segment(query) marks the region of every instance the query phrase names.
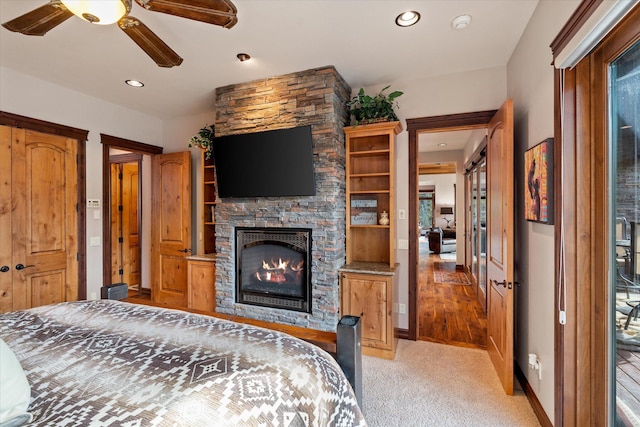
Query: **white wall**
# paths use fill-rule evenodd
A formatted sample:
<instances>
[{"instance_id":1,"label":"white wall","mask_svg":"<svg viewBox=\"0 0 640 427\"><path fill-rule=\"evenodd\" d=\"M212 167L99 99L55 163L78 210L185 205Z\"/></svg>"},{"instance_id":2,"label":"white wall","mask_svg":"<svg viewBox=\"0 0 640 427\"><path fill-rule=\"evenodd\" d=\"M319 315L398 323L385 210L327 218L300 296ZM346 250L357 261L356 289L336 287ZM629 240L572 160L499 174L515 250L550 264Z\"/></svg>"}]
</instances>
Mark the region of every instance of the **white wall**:
<instances>
[{"instance_id":1,"label":"white wall","mask_svg":"<svg viewBox=\"0 0 640 427\"><path fill-rule=\"evenodd\" d=\"M514 100L515 135L516 213L516 237L515 268L516 280L522 284L516 291L516 358L549 418L554 420L554 267L555 263L553 226L523 221L524 187L523 155L525 150L553 135L554 125L554 106L553 99L554 83L551 51L549 45L576 7L580 1L543 1L538 5L507 66L507 95ZM537 372L528 368L528 352L537 354L542 365L542 380L538 379Z\"/></svg>"},{"instance_id":2,"label":"white wall","mask_svg":"<svg viewBox=\"0 0 640 427\"><path fill-rule=\"evenodd\" d=\"M102 199L102 145L100 141L100 133L111 135L149 144L162 145L162 120L85 95L76 91L49 83L4 67L0 67L0 110L7 112L78 128L89 130L88 140L86 146L86 168L87 172L86 195L88 199ZM92 215L87 215L87 297L95 296L99 298L102 284L102 246L92 247L88 245L91 236L100 236L102 242L102 219L94 220Z\"/></svg>"}]
</instances>

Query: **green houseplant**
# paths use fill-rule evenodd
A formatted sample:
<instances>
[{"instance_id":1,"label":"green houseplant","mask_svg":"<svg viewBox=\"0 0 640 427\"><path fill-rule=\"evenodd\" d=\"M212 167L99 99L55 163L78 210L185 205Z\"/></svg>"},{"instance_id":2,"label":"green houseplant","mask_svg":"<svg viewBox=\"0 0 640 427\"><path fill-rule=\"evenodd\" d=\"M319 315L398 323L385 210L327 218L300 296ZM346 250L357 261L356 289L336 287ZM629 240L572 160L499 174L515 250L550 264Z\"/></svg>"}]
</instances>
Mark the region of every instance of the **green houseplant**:
<instances>
[{"instance_id":1,"label":"green houseplant","mask_svg":"<svg viewBox=\"0 0 640 427\"><path fill-rule=\"evenodd\" d=\"M357 95L347 102L347 106L350 114L353 118L354 125L388 121L393 121L398 120L393 108L397 106L396 99L404 93L400 91L394 91L387 95L384 92L391 86L387 86L374 96L366 95L363 88L360 89Z\"/></svg>"},{"instance_id":2,"label":"green houseplant","mask_svg":"<svg viewBox=\"0 0 640 427\"><path fill-rule=\"evenodd\" d=\"M199 130L198 134L190 138L189 143L189 147L198 147L205 150L205 157L207 160L210 159L213 148L213 141L215 137L215 125L211 125L203 127Z\"/></svg>"}]
</instances>

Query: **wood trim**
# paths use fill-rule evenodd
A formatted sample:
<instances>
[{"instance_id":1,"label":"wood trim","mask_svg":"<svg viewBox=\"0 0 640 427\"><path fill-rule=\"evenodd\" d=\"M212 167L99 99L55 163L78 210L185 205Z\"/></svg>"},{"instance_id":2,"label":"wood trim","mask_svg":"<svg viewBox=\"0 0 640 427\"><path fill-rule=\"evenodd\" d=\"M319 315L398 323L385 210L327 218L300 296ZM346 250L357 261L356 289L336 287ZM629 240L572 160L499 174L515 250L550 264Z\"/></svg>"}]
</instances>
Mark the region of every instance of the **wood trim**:
<instances>
[{"instance_id":1,"label":"wood trim","mask_svg":"<svg viewBox=\"0 0 640 427\"><path fill-rule=\"evenodd\" d=\"M108 145L114 148L117 148L133 152L152 155L155 154L163 154L163 148L158 146L138 142L123 138L108 135L100 133L101 143Z\"/></svg>"},{"instance_id":2,"label":"wood trim","mask_svg":"<svg viewBox=\"0 0 640 427\"><path fill-rule=\"evenodd\" d=\"M449 174L457 172L455 163L428 163L424 164L420 164L418 168L419 168L418 173L419 175L428 174Z\"/></svg>"},{"instance_id":3,"label":"wood trim","mask_svg":"<svg viewBox=\"0 0 640 427\"><path fill-rule=\"evenodd\" d=\"M612 383L609 355L610 325L611 321L608 264L608 246L601 243L611 241L609 222L609 148L607 112L608 81L607 70L609 63L633 43L640 39L640 6L636 6L591 53L570 70L556 71L555 123L556 151L558 157L556 173L563 178L556 183L558 205L555 210L558 220L555 236L564 231L564 245L558 236L555 242L556 254L565 251L564 276L556 264L556 306L561 308L564 300L562 292L566 292L567 325L560 325L558 313L555 314L556 372L555 425L607 425L613 417L610 395Z\"/></svg>"},{"instance_id":4,"label":"wood trim","mask_svg":"<svg viewBox=\"0 0 640 427\"><path fill-rule=\"evenodd\" d=\"M603 0L583 0L560 31L559 33L550 44L554 60L562 49L567 46L569 42L582 27L593 13L599 7Z\"/></svg>"},{"instance_id":5,"label":"wood trim","mask_svg":"<svg viewBox=\"0 0 640 427\"><path fill-rule=\"evenodd\" d=\"M407 132L413 131L420 132L428 131L429 132L441 132L455 130L463 130L480 128L484 128L488 124L490 119L494 116L497 110L482 111L435 116L407 119Z\"/></svg>"},{"instance_id":6,"label":"wood trim","mask_svg":"<svg viewBox=\"0 0 640 427\"><path fill-rule=\"evenodd\" d=\"M529 383L524 373L521 369L517 361L514 366L515 375L517 379L520 383L523 389L524 393L528 400L536 416L542 427L554 427L547 415L542 405L538 399L533 389Z\"/></svg>"},{"instance_id":7,"label":"wood trim","mask_svg":"<svg viewBox=\"0 0 640 427\"><path fill-rule=\"evenodd\" d=\"M409 197L408 219L409 223L409 252L408 256L409 268L408 334L408 339L417 341L417 326L418 318L417 301L418 267L419 258L418 247L418 239L410 236L417 236L418 208L418 133L482 128L486 127L497 110L482 111L407 119L407 128L409 143L408 151Z\"/></svg>"},{"instance_id":8,"label":"wood trim","mask_svg":"<svg viewBox=\"0 0 640 427\"><path fill-rule=\"evenodd\" d=\"M78 277L78 300L87 300L87 264L86 245L87 237L86 216L87 212L86 205L86 140L78 140L77 151L77 168L78 190Z\"/></svg>"},{"instance_id":9,"label":"wood trim","mask_svg":"<svg viewBox=\"0 0 640 427\"><path fill-rule=\"evenodd\" d=\"M400 328L395 328L395 337L399 339L409 339L409 333L408 329Z\"/></svg>"},{"instance_id":10,"label":"wood trim","mask_svg":"<svg viewBox=\"0 0 640 427\"><path fill-rule=\"evenodd\" d=\"M85 142L87 141L89 131L42 120L18 115L11 113L0 111L0 125L4 125L16 128L23 128L49 134L62 136Z\"/></svg>"},{"instance_id":11,"label":"wood trim","mask_svg":"<svg viewBox=\"0 0 640 427\"><path fill-rule=\"evenodd\" d=\"M109 162L111 163L115 163L119 164L124 163L129 163L142 161L143 156L141 154L133 153L129 153L125 154L109 155Z\"/></svg>"},{"instance_id":12,"label":"wood trim","mask_svg":"<svg viewBox=\"0 0 640 427\"><path fill-rule=\"evenodd\" d=\"M77 140L77 154L78 206L77 212L78 214L78 246L77 250L78 270L77 284L78 288L78 299L86 299L87 292L86 287L87 280L86 239L86 145L89 131L81 129L28 117L2 111L0 111L0 125L4 125L16 128L27 129L39 132L71 138Z\"/></svg>"},{"instance_id":13,"label":"wood trim","mask_svg":"<svg viewBox=\"0 0 640 427\"><path fill-rule=\"evenodd\" d=\"M111 217L110 160L110 149L115 148L130 151L134 153L151 155L163 153L163 148L158 146L138 142L100 133L102 145L103 143L102 162L102 179L103 221L102 225L103 245L103 284L111 284L111 271L110 267L111 251ZM140 246L142 249L142 235L140 235ZM139 198L141 197L142 187L139 188ZM142 214L142 204L140 200L140 214ZM142 224L139 224L139 230L142 230ZM143 170L140 170L140 176ZM143 287L141 282L140 287Z\"/></svg>"}]
</instances>

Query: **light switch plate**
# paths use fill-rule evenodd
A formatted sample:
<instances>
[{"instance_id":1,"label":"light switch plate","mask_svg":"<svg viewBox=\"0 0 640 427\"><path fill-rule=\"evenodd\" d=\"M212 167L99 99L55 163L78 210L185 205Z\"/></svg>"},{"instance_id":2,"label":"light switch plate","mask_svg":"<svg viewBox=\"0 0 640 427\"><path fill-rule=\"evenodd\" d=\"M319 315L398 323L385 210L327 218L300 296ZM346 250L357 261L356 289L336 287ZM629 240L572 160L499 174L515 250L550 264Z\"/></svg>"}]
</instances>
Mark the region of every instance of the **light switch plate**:
<instances>
[{"instance_id":1,"label":"light switch plate","mask_svg":"<svg viewBox=\"0 0 640 427\"><path fill-rule=\"evenodd\" d=\"M398 212L398 219L402 220L406 219L406 211L404 209L400 209Z\"/></svg>"},{"instance_id":2,"label":"light switch plate","mask_svg":"<svg viewBox=\"0 0 640 427\"><path fill-rule=\"evenodd\" d=\"M406 239L398 239L398 249L404 249L404 250L408 249L408 240Z\"/></svg>"},{"instance_id":3,"label":"light switch plate","mask_svg":"<svg viewBox=\"0 0 640 427\"><path fill-rule=\"evenodd\" d=\"M94 247L95 246L100 246L100 237L98 236L94 236L90 238L90 246Z\"/></svg>"},{"instance_id":4,"label":"light switch plate","mask_svg":"<svg viewBox=\"0 0 640 427\"><path fill-rule=\"evenodd\" d=\"M100 199L87 199L87 208L100 208Z\"/></svg>"}]
</instances>

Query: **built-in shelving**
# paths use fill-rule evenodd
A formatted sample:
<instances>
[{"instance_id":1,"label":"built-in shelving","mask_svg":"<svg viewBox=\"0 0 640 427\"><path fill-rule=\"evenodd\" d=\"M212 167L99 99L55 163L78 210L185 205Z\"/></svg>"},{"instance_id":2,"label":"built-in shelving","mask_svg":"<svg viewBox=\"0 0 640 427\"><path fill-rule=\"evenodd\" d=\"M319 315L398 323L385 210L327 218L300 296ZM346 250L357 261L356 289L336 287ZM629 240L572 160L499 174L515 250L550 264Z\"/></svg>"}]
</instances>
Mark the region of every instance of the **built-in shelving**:
<instances>
[{"instance_id":1,"label":"built-in shelving","mask_svg":"<svg viewBox=\"0 0 640 427\"><path fill-rule=\"evenodd\" d=\"M202 170L203 182L203 250L204 254L211 254L216 252L215 225L215 207L217 203L217 189L214 157L206 158L206 151L202 151L202 162L203 166Z\"/></svg>"}]
</instances>

